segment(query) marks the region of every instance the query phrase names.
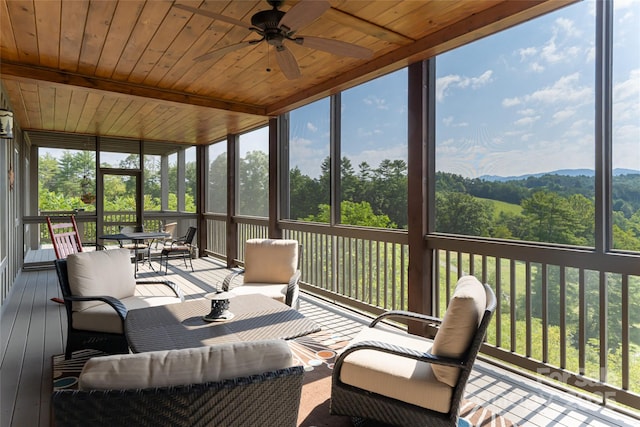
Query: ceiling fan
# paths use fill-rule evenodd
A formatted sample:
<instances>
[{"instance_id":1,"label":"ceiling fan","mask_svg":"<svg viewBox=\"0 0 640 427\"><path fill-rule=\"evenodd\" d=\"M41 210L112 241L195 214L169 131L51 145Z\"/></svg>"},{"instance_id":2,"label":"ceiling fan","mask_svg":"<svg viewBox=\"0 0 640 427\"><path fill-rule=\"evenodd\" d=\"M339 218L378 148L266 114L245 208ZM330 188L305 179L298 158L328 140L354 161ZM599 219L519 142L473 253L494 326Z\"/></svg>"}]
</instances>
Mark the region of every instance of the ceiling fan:
<instances>
[{"instance_id":1,"label":"ceiling fan","mask_svg":"<svg viewBox=\"0 0 640 427\"><path fill-rule=\"evenodd\" d=\"M370 49L338 40L311 36L295 36L296 31L314 21L331 7L329 2L324 0L302 0L285 13L279 9L284 0L266 0L274 9L257 12L252 16L250 25L244 22L218 13L181 4L174 4L173 6L180 9L242 27L261 35L260 39L244 41L236 44L232 44L194 58L195 61L203 61L222 56L238 49L265 41L270 45L274 46L276 58L282 72L289 79L298 79L301 75L298 64L294 56L285 44L285 41L296 43L300 45L338 55L366 59L370 58L373 53Z\"/></svg>"}]
</instances>

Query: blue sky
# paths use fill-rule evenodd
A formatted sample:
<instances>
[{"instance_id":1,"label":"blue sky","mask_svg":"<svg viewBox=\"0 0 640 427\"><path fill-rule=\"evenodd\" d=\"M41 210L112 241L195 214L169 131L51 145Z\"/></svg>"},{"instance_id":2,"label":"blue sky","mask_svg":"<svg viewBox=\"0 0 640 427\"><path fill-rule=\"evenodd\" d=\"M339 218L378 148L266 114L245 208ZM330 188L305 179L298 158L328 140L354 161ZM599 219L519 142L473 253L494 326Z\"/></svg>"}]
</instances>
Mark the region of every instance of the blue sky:
<instances>
[{"instance_id":1,"label":"blue sky","mask_svg":"<svg viewBox=\"0 0 640 427\"><path fill-rule=\"evenodd\" d=\"M594 168L594 121L595 1L585 1L441 55L437 60L437 169L472 177L490 174L506 176L550 171L559 169ZM374 168L383 159L406 159L406 71L402 70L343 93L342 154L351 159L355 169L362 160ZM614 167L640 169L640 8L640 0L615 0L614 59ZM320 161L328 156L329 102L322 100L292 113L292 132L291 164L299 166L303 173L316 177L320 172Z\"/></svg>"}]
</instances>

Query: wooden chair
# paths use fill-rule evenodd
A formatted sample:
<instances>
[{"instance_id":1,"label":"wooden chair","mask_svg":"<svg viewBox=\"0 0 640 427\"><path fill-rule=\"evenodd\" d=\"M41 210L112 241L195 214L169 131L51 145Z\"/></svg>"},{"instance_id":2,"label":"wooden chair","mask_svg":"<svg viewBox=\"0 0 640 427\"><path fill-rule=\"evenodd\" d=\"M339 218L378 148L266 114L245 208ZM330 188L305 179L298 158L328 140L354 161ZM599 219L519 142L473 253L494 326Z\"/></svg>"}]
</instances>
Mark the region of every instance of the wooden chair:
<instances>
[{"instance_id":1,"label":"wooden chair","mask_svg":"<svg viewBox=\"0 0 640 427\"><path fill-rule=\"evenodd\" d=\"M50 217L47 215L47 224L57 260L58 259L65 259L69 255L75 253L83 252L83 249L75 218L72 214L68 221L60 223L53 223Z\"/></svg>"}]
</instances>

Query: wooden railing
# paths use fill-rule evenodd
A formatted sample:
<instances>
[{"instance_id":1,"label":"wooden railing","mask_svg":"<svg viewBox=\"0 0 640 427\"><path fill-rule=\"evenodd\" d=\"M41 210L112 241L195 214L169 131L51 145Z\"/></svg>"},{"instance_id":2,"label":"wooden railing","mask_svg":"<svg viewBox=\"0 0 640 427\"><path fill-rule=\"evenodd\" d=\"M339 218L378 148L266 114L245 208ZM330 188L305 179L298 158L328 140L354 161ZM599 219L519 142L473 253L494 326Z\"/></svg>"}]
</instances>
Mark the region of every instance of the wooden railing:
<instances>
[{"instance_id":1,"label":"wooden railing","mask_svg":"<svg viewBox=\"0 0 640 427\"><path fill-rule=\"evenodd\" d=\"M640 313L640 297L631 295L630 289L640 290L640 256L618 253L599 254L590 249L487 240L439 235L427 236L428 247L434 249L435 293L436 314L442 315L459 277L470 273L494 287L499 303L482 352L501 360L530 371L536 378L553 381L554 385L576 388L589 392L589 398L603 404L613 401L636 408L640 408L640 349L638 345L640 324L632 324L630 313Z\"/></svg>"},{"instance_id":2,"label":"wooden railing","mask_svg":"<svg viewBox=\"0 0 640 427\"><path fill-rule=\"evenodd\" d=\"M459 277L470 273L493 287L500 301L483 350L484 354L508 363L521 373L523 368L542 381L554 380L554 385L587 391L589 398L604 404L613 401L636 408L640 408L640 325L634 323L632 313L640 313L640 296L631 294L640 287L640 255L618 253L597 254L591 249L433 234L426 237L428 247L433 250L433 308L436 315L442 316ZM298 222L280 222L285 237L298 240L302 246L302 279L304 288L343 304L374 314L386 310L407 308L408 237L405 231L357 228ZM243 259L243 241L249 238L267 236L267 220L237 217L239 260ZM226 230L224 215L208 219L209 235L207 241L215 246L215 251L223 257L225 249L223 237L215 235Z\"/></svg>"},{"instance_id":3,"label":"wooden railing","mask_svg":"<svg viewBox=\"0 0 640 427\"><path fill-rule=\"evenodd\" d=\"M25 223L37 224L39 238L38 245L51 243L51 241L45 219L46 216L57 217L69 216L75 213L79 231L83 245L95 245L97 239L96 230L96 219L95 212L52 211L42 211L38 217L31 217ZM162 229L163 224L177 220L179 224L178 230L185 230L190 225L196 224L195 223L193 214L160 213L145 213L145 218L143 222L144 229L150 231L157 231ZM104 232L99 234L114 234L119 232L121 227L126 226L136 226L136 213L119 211L111 211L104 214Z\"/></svg>"}]
</instances>

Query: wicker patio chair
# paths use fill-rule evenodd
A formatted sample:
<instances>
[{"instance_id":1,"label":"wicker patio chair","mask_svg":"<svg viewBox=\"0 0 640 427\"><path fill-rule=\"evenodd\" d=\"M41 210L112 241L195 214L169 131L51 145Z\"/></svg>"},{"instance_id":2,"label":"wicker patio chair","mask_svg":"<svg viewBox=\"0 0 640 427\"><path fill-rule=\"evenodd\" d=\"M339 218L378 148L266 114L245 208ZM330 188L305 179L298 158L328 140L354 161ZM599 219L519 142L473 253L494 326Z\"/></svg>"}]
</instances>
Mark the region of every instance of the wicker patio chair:
<instances>
[{"instance_id":1,"label":"wicker patio chair","mask_svg":"<svg viewBox=\"0 0 640 427\"><path fill-rule=\"evenodd\" d=\"M240 271L231 273L225 277L222 285L225 292L231 290L237 294L252 294L259 293L280 301L292 307L297 308L299 303L299 282L301 275L299 268L299 262L301 250L298 241L285 239L250 239L245 242L244 269ZM238 275L242 275L242 283L232 282Z\"/></svg>"},{"instance_id":2,"label":"wicker patio chair","mask_svg":"<svg viewBox=\"0 0 640 427\"><path fill-rule=\"evenodd\" d=\"M118 425L155 427L160 426L189 427L207 426L242 427L249 426L272 427L296 427L301 395L304 367L296 366L287 343L281 340L233 343L218 346L94 358L88 361L79 378L80 390L54 390L52 397L53 420L56 426L102 426L109 427ZM90 384L85 379L88 375Z\"/></svg>"},{"instance_id":3,"label":"wicker patio chair","mask_svg":"<svg viewBox=\"0 0 640 427\"><path fill-rule=\"evenodd\" d=\"M129 349L124 332L124 323L128 310L180 302L184 300L182 292L177 285L169 281L135 281L134 268L130 261L128 249L114 249L73 254L66 259L55 260L55 265L67 315L67 340L64 358L69 359L73 351L84 349L95 349L110 353L128 353ZM168 286L176 296L143 297L135 295L135 285L157 285Z\"/></svg>"},{"instance_id":4,"label":"wicker patio chair","mask_svg":"<svg viewBox=\"0 0 640 427\"><path fill-rule=\"evenodd\" d=\"M465 276L460 279L443 319L404 311L393 311L382 314L356 336L336 360L333 371L330 410L332 414L351 416L358 425L382 423L398 426L457 426L459 410L466 384L496 306L495 294L488 285L482 285L474 276ZM422 322L426 325L440 325L433 340L375 326L381 321L387 319L403 319Z\"/></svg>"}]
</instances>

